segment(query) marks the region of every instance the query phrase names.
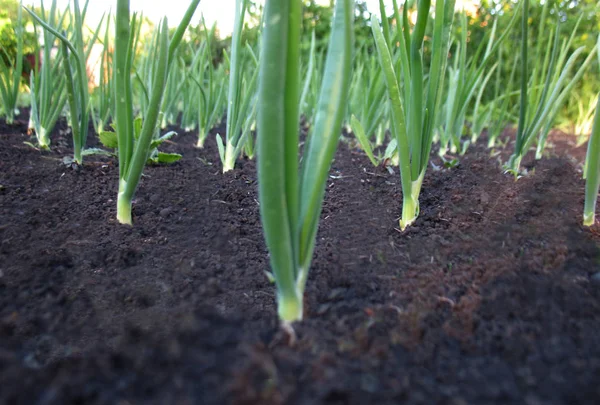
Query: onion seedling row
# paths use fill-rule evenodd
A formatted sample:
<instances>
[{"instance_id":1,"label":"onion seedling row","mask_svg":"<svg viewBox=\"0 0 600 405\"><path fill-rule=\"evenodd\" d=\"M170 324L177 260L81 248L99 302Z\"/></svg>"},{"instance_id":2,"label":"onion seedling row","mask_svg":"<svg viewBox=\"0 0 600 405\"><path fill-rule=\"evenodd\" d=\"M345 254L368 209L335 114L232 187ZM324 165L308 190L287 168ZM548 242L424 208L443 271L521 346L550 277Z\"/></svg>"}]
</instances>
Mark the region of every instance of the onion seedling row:
<instances>
[{"instance_id":1,"label":"onion seedling row","mask_svg":"<svg viewBox=\"0 0 600 405\"><path fill-rule=\"evenodd\" d=\"M110 43L111 13L109 13L105 21L105 30L102 42L103 50L100 58L98 84L91 96L91 112L94 123L95 131L99 134L105 130L105 126L110 122L114 109L114 100L112 96L112 88L113 84L112 79L113 75L112 70L112 53L110 50L111 41Z\"/></svg>"}]
</instances>

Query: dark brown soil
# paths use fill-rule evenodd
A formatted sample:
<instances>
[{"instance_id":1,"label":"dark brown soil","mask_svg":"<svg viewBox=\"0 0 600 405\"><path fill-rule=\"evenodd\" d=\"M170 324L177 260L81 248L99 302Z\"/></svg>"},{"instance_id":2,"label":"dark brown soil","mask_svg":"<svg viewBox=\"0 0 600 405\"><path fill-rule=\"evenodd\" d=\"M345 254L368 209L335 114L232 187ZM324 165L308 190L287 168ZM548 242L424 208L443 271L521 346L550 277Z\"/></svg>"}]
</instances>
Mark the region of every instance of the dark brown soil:
<instances>
[{"instance_id":1,"label":"dark brown soil","mask_svg":"<svg viewBox=\"0 0 600 405\"><path fill-rule=\"evenodd\" d=\"M525 163L532 174L515 182L483 146L472 147L456 169L428 170L421 198L421 213L416 223L404 233L397 230L401 203L399 175L372 166L361 152L342 142L331 171L314 261L306 291L306 320L295 327L298 340L294 346L278 328L273 287L263 275L269 264L259 222L254 161L241 160L236 170L223 176L213 138L204 150L194 149L195 134L183 133L164 149L183 153L183 160L171 166L147 167L135 201L133 229L115 223L117 173L116 160L90 157L80 171L65 167L61 158L69 153L68 134L55 132L53 152L41 153L28 146L25 122L12 128L0 124L0 404L404 404L600 404L600 254L597 230L580 227L584 193L580 167L583 149L573 150L564 134L551 139L556 147L544 161Z\"/></svg>"}]
</instances>

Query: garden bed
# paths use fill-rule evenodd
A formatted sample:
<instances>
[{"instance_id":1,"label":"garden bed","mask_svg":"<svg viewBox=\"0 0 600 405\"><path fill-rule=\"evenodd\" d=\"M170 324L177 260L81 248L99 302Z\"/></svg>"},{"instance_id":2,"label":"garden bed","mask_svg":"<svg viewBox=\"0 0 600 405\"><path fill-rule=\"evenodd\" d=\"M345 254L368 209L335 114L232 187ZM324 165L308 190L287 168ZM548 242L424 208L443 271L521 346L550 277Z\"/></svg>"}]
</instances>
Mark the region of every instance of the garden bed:
<instances>
[{"instance_id":1,"label":"garden bed","mask_svg":"<svg viewBox=\"0 0 600 405\"><path fill-rule=\"evenodd\" d=\"M428 170L424 183L419 220L404 233L397 229L402 200L399 174L373 167L362 153L341 143L330 174L314 259L306 291L305 320L295 326L297 340L293 345L277 324L274 289L263 272L270 269L259 220L255 162L242 159L235 170L223 176L213 135L204 150L194 149L196 134L182 132L165 150L184 154L181 161L170 166L147 167L136 196L133 228L119 225L116 220L117 160L89 156L82 169L66 168L61 159L70 152L64 121L55 132L53 152L41 153L24 144L26 122L11 128L0 123L0 404L436 404L600 404L600 253L596 230L581 227L584 187L580 168L586 149L572 147L567 136L554 136L555 147L544 160L525 164L534 174L515 182L482 144L472 147L456 169Z\"/></svg>"}]
</instances>

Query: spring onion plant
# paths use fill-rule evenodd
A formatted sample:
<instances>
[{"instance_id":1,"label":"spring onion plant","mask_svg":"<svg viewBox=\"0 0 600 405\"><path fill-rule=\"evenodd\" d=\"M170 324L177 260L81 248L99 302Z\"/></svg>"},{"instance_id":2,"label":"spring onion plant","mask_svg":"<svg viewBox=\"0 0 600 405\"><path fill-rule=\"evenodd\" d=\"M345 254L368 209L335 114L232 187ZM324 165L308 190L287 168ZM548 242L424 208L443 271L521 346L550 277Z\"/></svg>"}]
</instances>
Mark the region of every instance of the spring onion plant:
<instances>
[{"instance_id":1,"label":"spring onion plant","mask_svg":"<svg viewBox=\"0 0 600 405\"><path fill-rule=\"evenodd\" d=\"M503 81L501 77L501 69L496 70L496 80L494 92L494 97L491 103L492 115L491 123L488 128L488 148L494 148L502 131L505 129L508 123L517 122L511 118L513 111L517 103L513 103L513 99L518 93L514 93L513 89L515 85L515 78L518 67L517 65L519 59L517 54L513 61L510 75L507 82Z\"/></svg>"},{"instance_id":2,"label":"spring onion plant","mask_svg":"<svg viewBox=\"0 0 600 405\"><path fill-rule=\"evenodd\" d=\"M201 95L197 113L199 130L198 140L196 146L202 148L211 129L218 125L225 111L226 99L226 86L222 85L225 80L225 70L222 66L217 71L212 67L212 61L208 61L210 67L206 67L210 74L203 85L198 80L194 80L194 84L198 85Z\"/></svg>"},{"instance_id":3,"label":"spring onion plant","mask_svg":"<svg viewBox=\"0 0 600 405\"><path fill-rule=\"evenodd\" d=\"M169 68L186 29L198 5L201 0L193 0L187 10L182 20L170 39L166 18L162 21L158 36L155 65L153 72L153 81L147 109L143 114L143 123L137 125L133 112L133 101L131 75L135 37L136 15L130 20L130 11L129 0L118 0L116 14L114 64L113 68L114 76L115 121L118 144L119 176L119 189L117 201L117 218L120 223L132 225L131 209L133 196L137 188L142 172L150 153L156 130L163 93L168 76Z\"/></svg>"},{"instance_id":4,"label":"spring onion plant","mask_svg":"<svg viewBox=\"0 0 600 405\"><path fill-rule=\"evenodd\" d=\"M193 84L192 75L192 66L194 63L193 59L191 65L185 68L187 73L185 84L181 91L181 100L182 104L181 109L181 116L180 127L184 129L186 132L190 132L196 129L197 123L196 121L197 117L197 99L199 96L199 91L195 84ZM182 43L181 47L185 45L185 49L180 49L180 54L194 55L195 59L200 52L194 52L196 47L189 43ZM204 42L200 47L201 48L205 46Z\"/></svg>"},{"instance_id":5,"label":"spring onion plant","mask_svg":"<svg viewBox=\"0 0 600 405\"><path fill-rule=\"evenodd\" d=\"M303 318L303 295L314 248L328 173L337 145L346 108L352 60L354 5L352 0L337 0L322 83L312 134L305 145L302 165L298 163L299 143L299 117L300 83L299 49L302 6L301 0L269 0L265 5L258 93L258 177L261 219L277 290L278 314L285 326Z\"/></svg>"},{"instance_id":6,"label":"spring onion plant","mask_svg":"<svg viewBox=\"0 0 600 405\"><path fill-rule=\"evenodd\" d=\"M194 82L193 81L190 76L186 82L186 86L182 90L182 94L181 96L183 104L181 114L180 127L184 129L185 132L191 132L195 130L197 126L196 101L199 93Z\"/></svg>"},{"instance_id":7,"label":"spring onion plant","mask_svg":"<svg viewBox=\"0 0 600 405\"><path fill-rule=\"evenodd\" d=\"M155 62L158 58L161 25L155 26L149 40L145 41L140 40L142 24L143 24L143 16L138 16L136 20L134 39L133 54L137 55L141 43L139 59L131 61L134 72L135 84L133 88L133 92L137 100L137 104L139 107L139 112L142 116L147 111L150 103L150 99L154 83L154 72L157 66ZM159 122L161 121L159 116Z\"/></svg>"},{"instance_id":8,"label":"spring onion plant","mask_svg":"<svg viewBox=\"0 0 600 405\"><path fill-rule=\"evenodd\" d=\"M18 114L17 109L17 105L19 93L19 89L21 82L21 77L23 69L23 41L24 33L21 7L19 7L17 19L15 26L15 32L17 40L17 50L16 59L12 65L7 64L3 56L8 60L10 59L6 53L0 55L0 95L2 102L2 110L5 120L8 125L12 125L16 114Z\"/></svg>"},{"instance_id":9,"label":"spring onion plant","mask_svg":"<svg viewBox=\"0 0 600 405\"><path fill-rule=\"evenodd\" d=\"M479 138L484 128L488 127L493 113L493 101L486 105L482 105L482 99L488 84L499 64L495 64L489 71L484 78L484 79L480 86L476 96L471 119L471 138L469 143L474 144Z\"/></svg>"},{"instance_id":10,"label":"spring onion plant","mask_svg":"<svg viewBox=\"0 0 600 405\"><path fill-rule=\"evenodd\" d=\"M449 68L449 90L446 98L444 127L440 141L440 155L444 155L449 145L451 153L464 153L470 142L461 143L462 135L467 111L471 104L476 91L478 87L485 87L490 78L490 72L484 76L488 64L497 50L508 37L519 18L517 12L496 41L495 34L498 20L494 21L490 35L487 40L481 42L473 57L467 60L467 34L468 30L466 14L462 11L460 21L460 40L456 47L454 65ZM498 65L494 65L488 70L493 71Z\"/></svg>"},{"instance_id":11,"label":"spring onion plant","mask_svg":"<svg viewBox=\"0 0 600 405\"><path fill-rule=\"evenodd\" d=\"M536 158L541 158L545 145L546 138L556 115L574 86L581 77L588 66L593 60L596 49L592 50L584 61L577 66L579 56L585 51L585 47L579 47L569 57L568 52L576 34L580 18L567 41L560 45L561 21L557 12L555 32L547 33L545 23L549 1L544 4L533 64L533 70L530 78L528 74L528 52L530 48L528 41L528 17L529 0L524 0L524 4L522 18L521 71L521 88L519 122L514 151L506 165L506 170L518 178L521 161L537 139L537 145ZM576 69L574 75L570 77L572 69Z\"/></svg>"},{"instance_id":12,"label":"spring onion plant","mask_svg":"<svg viewBox=\"0 0 600 405\"><path fill-rule=\"evenodd\" d=\"M370 138L375 134L375 145L380 147L383 141L382 136L384 133L382 124L386 117L387 108L386 101L386 88L383 76L381 70L377 68L378 60L373 56L369 56L365 53L363 57L357 57L357 65L355 70L353 83L351 84L350 123L351 127L359 143L373 164L377 166L372 150Z\"/></svg>"},{"instance_id":13,"label":"spring onion plant","mask_svg":"<svg viewBox=\"0 0 600 405\"><path fill-rule=\"evenodd\" d=\"M580 146L587 140L588 135L590 135L593 127L593 123L595 119L595 112L598 106L598 97L600 93L596 96L590 96L590 97L586 104L579 96L577 102L578 112L573 123L573 133L578 137L577 145Z\"/></svg>"},{"instance_id":14,"label":"spring onion plant","mask_svg":"<svg viewBox=\"0 0 600 405\"><path fill-rule=\"evenodd\" d=\"M37 147L46 150L50 148L50 135L67 101L66 84L66 78L62 70L62 47L54 58L51 52L56 40L55 36L48 30L43 30L43 63L36 62L30 77L31 107L29 128L34 131L37 141ZM58 31L63 25L67 12L61 14L57 9L57 2L54 0L47 15L42 2L40 6L41 15L47 25ZM41 51L38 47L35 55L40 55Z\"/></svg>"},{"instance_id":15,"label":"spring onion plant","mask_svg":"<svg viewBox=\"0 0 600 405\"><path fill-rule=\"evenodd\" d=\"M374 166L377 166L385 160L381 156L374 155L372 138L375 134L374 146L382 146L385 134L384 123L387 119L386 88L381 71L378 67L377 55L371 55L365 50L356 54L355 61L355 70L350 88L349 119L350 129L353 133L358 143Z\"/></svg>"},{"instance_id":16,"label":"spring onion plant","mask_svg":"<svg viewBox=\"0 0 600 405\"><path fill-rule=\"evenodd\" d=\"M323 53L316 50L316 38L314 32L311 38L311 42L309 54L309 60L306 65L300 103L301 116L304 118L304 123L310 127L313 123L316 112L316 106L318 102L322 79L323 63L324 57Z\"/></svg>"},{"instance_id":17,"label":"spring onion plant","mask_svg":"<svg viewBox=\"0 0 600 405\"><path fill-rule=\"evenodd\" d=\"M242 34L244 22L244 18L249 0L236 0L236 11L232 40L230 62L230 73L227 103L227 114L226 135L225 142L220 134L216 134L217 143L224 173L233 169L236 161L246 141L242 133L242 127L247 116L250 112L251 103L255 96L258 73L258 59L249 45L242 49Z\"/></svg>"},{"instance_id":18,"label":"spring onion plant","mask_svg":"<svg viewBox=\"0 0 600 405\"><path fill-rule=\"evenodd\" d=\"M427 91L424 91L423 43L429 15L431 0L419 0L416 25L411 33L408 21L408 10L405 5L402 18L395 3L396 20L401 24L398 33L399 52L397 65L391 51L392 40L384 8L380 7L384 30L375 16L371 17L372 28L390 103L391 130L392 136L396 138L399 157L403 197L403 208L399 227L403 230L414 222L419 212L419 196L423 179L427 168L433 139L433 129L439 109L446 67L446 58L454 10L454 0L437 1L435 7L435 17L432 40L432 52ZM401 77L403 84L399 81Z\"/></svg>"},{"instance_id":19,"label":"spring onion plant","mask_svg":"<svg viewBox=\"0 0 600 405\"><path fill-rule=\"evenodd\" d=\"M98 86L93 90L91 107L92 109L92 117L94 122L94 126L98 134L105 130L105 127L112 117L113 105L114 101L112 97L112 93L113 84L112 80L113 76L112 69L112 53L110 47L111 46L109 34L110 34L110 28L111 14L109 13L106 22L106 26L102 42L103 48L100 61L99 70Z\"/></svg>"},{"instance_id":20,"label":"spring onion plant","mask_svg":"<svg viewBox=\"0 0 600 405\"><path fill-rule=\"evenodd\" d=\"M175 125L180 112L180 107L183 89L188 85L187 81L188 71L185 62L182 57L178 57L173 62L170 69L167 82L165 88L161 110L161 122L160 126L163 130L169 125Z\"/></svg>"},{"instance_id":21,"label":"spring onion plant","mask_svg":"<svg viewBox=\"0 0 600 405\"><path fill-rule=\"evenodd\" d=\"M256 110L255 105L257 96L256 89L258 74L258 65L259 61L251 47L247 44L245 56L247 56L242 64L243 68L242 72L240 76L240 81L235 84L239 90L234 104L229 104L229 106L238 105L227 110L233 110L231 121L228 114L227 138L225 143L219 133L216 135L216 139L220 157L223 167L223 173L233 169L236 161L242 151L247 148L248 142L252 142L248 138L251 134L250 129L253 125L256 118ZM231 89L228 94L231 95Z\"/></svg>"},{"instance_id":22,"label":"spring onion plant","mask_svg":"<svg viewBox=\"0 0 600 405\"><path fill-rule=\"evenodd\" d=\"M375 156L372 149L371 144L362 126L356 117L357 116L352 115L350 124L359 143L363 149L365 153L371 162L374 166L378 166L380 162Z\"/></svg>"},{"instance_id":23,"label":"spring onion plant","mask_svg":"<svg viewBox=\"0 0 600 405\"><path fill-rule=\"evenodd\" d=\"M200 47L195 55L191 65L190 79L192 83L191 88L197 89L198 93L193 95L194 99L189 102L189 106L196 106L195 116L197 117L198 127L198 138L196 146L202 149L210 130L218 124L224 114L226 97L225 74L225 67L223 63L216 69L213 63L212 50L212 41L216 28L214 24L209 32L203 20L203 26L206 39Z\"/></svg>"},{"instance_id":24,"label":"spring onion plant","mask_svg":"<svg viewBox=\"0 0 600 405\"><path fill-rule=\"evenodd\" d=\"M243 150L244 155L249 159L253 159L255 154L256 145L255 138L252 134L256 132L256 128L257 106L255 101L251 107L251 109L243 125L242 134L242 139L245 139ZM258 96L256 94L256 101Z\"/></svg>"},{"instance_id":25,"label":"spring onion plant","mask_svg":"<svg viewBox=\"0 0 600 405\"><path fill-rule=\"evenodd\" d=\"M300 112L301 116L304 115L305 119L310 122L313 116L313 108L316 103L316 100L309 100L309 96L314 94L316 91L310 92L315 87L316 81L316 76L315 72L316 66L316 36L313 29L311 36L311 39L309 51L309 57L308 62L306 65L306 71L304 77L304 82L300 99ZM316 93L318 93L317 89Z\"/></svg>"},{"instance_id":26,"label":"spring onion plant","mask_svg":"<svg viewBox=\"0 0 600 405\"><path fill-rule=\"evenodd\" d=\"M85 3L83 11L79 8L79 0L74 0L73 4L74 8L73 15L74 21L71 22L71 28L72 40L67 39L66 33L61 33L49 24L45 22L31 10L26 9L35 20L46 30L55 36L61 41L62 49L63 67L66 79L66 91L70 114L70 122L72 131L74 152L73 159L74 163L79 164L83 162L83 151L87 140L90 108L88 85L88 79L86 71L86 62L99 33L103 18L101 20L88 45L87 50L84 44L83 31L85 15L89 1ZM71 66L75 64L75 72Z\"/></svg>"},{"instance_id":27,"label":"spring onion plant","mask_svg":"<svg viewBox=\"0 0 600 405\"><path fill-rule=\"evenodd\" d=\"M585 191L585 200L583 218L583 223L586 227L595 224L595 211L600 185L600 95L599 93L596 108L594 121L588 145L584 175L586 180ZM600 34L597 40L597 51L599 70L600 68Z\"/></svg>"},{"instance_id":28,"label":"spring onion plant","mask_svg":"<svg viewBox=\"0 0 600 405\"><path fill-rule=\"evenodd\" d=\"M489 141L490 130L493 123L497 108L502 91L507 89L506 84L503 80L502 73L502 68L505 66L506 62L501 47L497 53L497 61L496 69L486 75L489 81L494 73L493 98L487 104L483 105L482 102L483 94L487 87L482 85L479 90L475 101L475 105L473 110L471 132L471 143L476 143L485 128L488 130L488 143Z\"/></svg>"}]
</instances>

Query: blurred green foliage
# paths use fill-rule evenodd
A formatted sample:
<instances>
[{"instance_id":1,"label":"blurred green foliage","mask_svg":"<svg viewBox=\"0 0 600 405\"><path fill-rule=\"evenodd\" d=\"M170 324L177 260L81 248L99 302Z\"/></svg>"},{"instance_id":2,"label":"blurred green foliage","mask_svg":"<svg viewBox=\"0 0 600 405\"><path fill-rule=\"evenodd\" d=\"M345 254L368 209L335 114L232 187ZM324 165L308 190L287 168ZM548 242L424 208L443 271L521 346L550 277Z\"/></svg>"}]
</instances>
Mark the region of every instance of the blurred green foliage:
<instances>
[{"instance_id":1,"label":"blurred green foliage","mask_svg":"<svg viewBox=\"0 0 600 405\"><path fill-rule=\"evenodd\" d=\"M15 28L13 24L17 19L19 4L18 0L0 0L0 55L8 65L12 65L17 52L17 41L15 32ZM36 36L33 30L33 24L31 18L25 13L23 13L23 22L25 26L24 51L24 55L33 53L37 47Z\"/></svg>"},{"instance_id":2,"label":"blurred green foliage","mask_svg":"<svg viewBox=\"0 0 600 405\"><path fill-rule=\"evenodd\" d=\"M302 50L308 51L310 44L310 39L313 31L315 32L316 40L316 48L317 52L324 51L329 38L328 37L333 16L333 7L331 5L323 5L318 3L314 0L307 0L305 3L303 17L303 39ZM362 1L355 1L355 19L354 23L356 44L359 46L366 43L374 45L372 37L370 24L371 12L367 9L366 4ZM372 12L378 12L376 9Z\"/></svg>"},{"instance_id":3,"label":"blurred green foliage","mask_svg":"<svg viewBox=\"0 0 600 405\"><path fill-rule=\"evenodd\" d=\"M325 51L328 42L330 27L333 16L333 8L329 5L313 0L304 0L303 25L301 50L305 52L309 51L312 32L315 31L317 53ZM249 43L255 50L258 44L262 11L263 6L256 1L250 1L245 21L242 43ZM358 44L368 43L373 44L370 25L371 14L363 1L356 1L355 24L355 36ZM218 28L212 41L213 60L216 64L221 62L223 50L229 49L230 37L220 37ZM192 44L199 44L204 41L205 31L201 23L188 29L188 41ZM191 58L184 56L186 61ZM209 31L211 27L207 27Z\"/></svg>"},{"instance_id":4,"label":"blurred green foliage","mask_svg":"<svg viewBox=\"0 0 600 405\"><path fill-rule=\"evenodd\" d=\"M594 46L597 36L600 31L600 2L596 0L546 0L551 2L552 11L548 16L547 27L548 31L554 30L557 14L562 25L561 35L566 40L575 27L579 15L583 14L577 36L573 42L571 51L583 45L587 48L582 60ZM497 36L503 31L513 15L517 0L481 0L475 12L468 16L468 54L472 55L482 41L488 41L493 21L499 17ZM301 49L305 54L303 60L307 59L310 46L311 33L315 32L317 54L324 52L327 45L330 26L333 16L333 9L330 4L314 0L304 0L302 41ZM596 73L599 67L592 66L577 85L559 117L559 122L574 121L578 113L578 103L595 97L600 88L600 79ZM368 52L374 52L374 45L370 24L371 14L379 15L379 9L368 10L364 1L356 0L355 29L356 48ZM246 25L243 35L243 42L247 42L257 50L262 6L256 1L251 1L246 18ZM521 27L518 23L501 50L504 61L512 61L517 52L521 36ZM530 28L531 38L536 38L540 23L543 0L530 0ZM213 60L216 65L222 62L224 50L229 49L230 37L220 38L217 31L212 41ZM189 40L192 45L202 43L205 34L204 28L200 25L190 28ZM424 46L424 64L428 65L430 38L426 36ZM482 102L492 100L494 86L490 85L484 94ZM512 63L503 63L501 77L509 77ZM460 27L455 23L453 34L457 39L460 35ZM393 17L388 12L391 26L395 24ZM186 61L191 61L191 55L182 55ZM431 32L433 22L430 18L428 32ZM493 66L496 61L491 59L489 66ZM516 83L521 73L517 72ZM392 0L385 0L386 6ZM403 0L397 0L401 6Z\"/></svg>"},{"instance_id":5,"label":"blurred green foliage","mask_svg":"<svg viewBox=\"0 0 600 405\"><path fill-rule=\"evenodd\" d=\"M584 14L577 35L572 45L572 51L582 45L586 47L586 55L593 48L600 30L600 0L545 0L551 1L552 11L548 17L548 27L554 27L557 15L562 26L561 35L566 39L574 29L579 15ZM517 0L481 0L476 12L469 16L468 24L469 52L472 54L480 43L487 40L494 19L499 18L498 33L503 31L511 17ZM315 32L317 53L323 53L327 44L330 26L333 16L333 9L330 4L314 0L304 0L302 43L302 50L306 55L309 51L311 34ZM16 54L16 39L13 23L16 19L19 4L18 0L0 0L0 56L11 65ZM578 84L559 117L560 123L575 119L578 112L578 103L594 98L600 88L600 79L596 73L600 67L593 65ZM370 25L371 12L379 16L379 9L368 10L364 1L356 0L355 33L357 47L372 53L374 48ZM262 4L251 0L246 18L246 27L243 34L243 42L248 42L254 49L258 49ZM186 40L188 46L179 47L179 53L187 63L191 63L192 51L205 40L206 31L201 23L194 26L190 26ZM219 36L218 28L211 42L213 62L216 66L223 61L223 52L229 48L230 38ZM530 8L529 30L532 38L536 37L540 23L543 0L532 0ZM503 60L513 60L520 40L520 25L517 25L511 34L511 38L502 46ZM30 17L23 14L26 32L24 55L33 53L37 46L36 37ZM502 77L509 77L511 63L503 63ZM424 47L424 58L428 59L430 42L426 36ZM483 100L492 98L491 90L494 86L490 86ZM29 62L25 60L25 71L28 71ZM455 28L454 35L458 38L460 32ZM496 62L491 60L490 67ZM394 24L392 17L389 23ZM392 1L386 0L386 5Z\"/></svg>"},{"instance_id":6,"label":"blurred green foliage","mask_svg":"<svg viewBox=\"0 0 600 405\"><path fill-rule=\"evenodd\" d=\"M550 2L551 11L547 17L547 32L553 31L556 26L557 20L562 24L561 35L563 40L567 40L573 31L581 14L582 18L569 53L584 45L586 50L580 60L582 61L594 47L600 30L600 0L545 0ZM482 0L476 14L469 17L469 43L472 53L481 41L485 41L490 30L494 19L501 17L498 27L498 32L502 32L514 11L515 3L511 0ZM578 108L578 101L594 99L600 90L600 78L597 74L598 68L596 58L583 77L577 84L559 115L557 121L562 123L575 121L579 113ZM530 0L529 25L528 29L530 38L537 38L541 20L543 0ZM521 35L521 27L518 23L511 34L511 38L503 45L502 50L504 60L513 60L518 51ZM502 67L501 77L510 77L511 63L505 63ZM520 81L520 74L518 70L516 82ZM489 86L488 93L492 90L493 86ZM491 66L496 62L492 61Z\"/></svg>"}]
</instances>

